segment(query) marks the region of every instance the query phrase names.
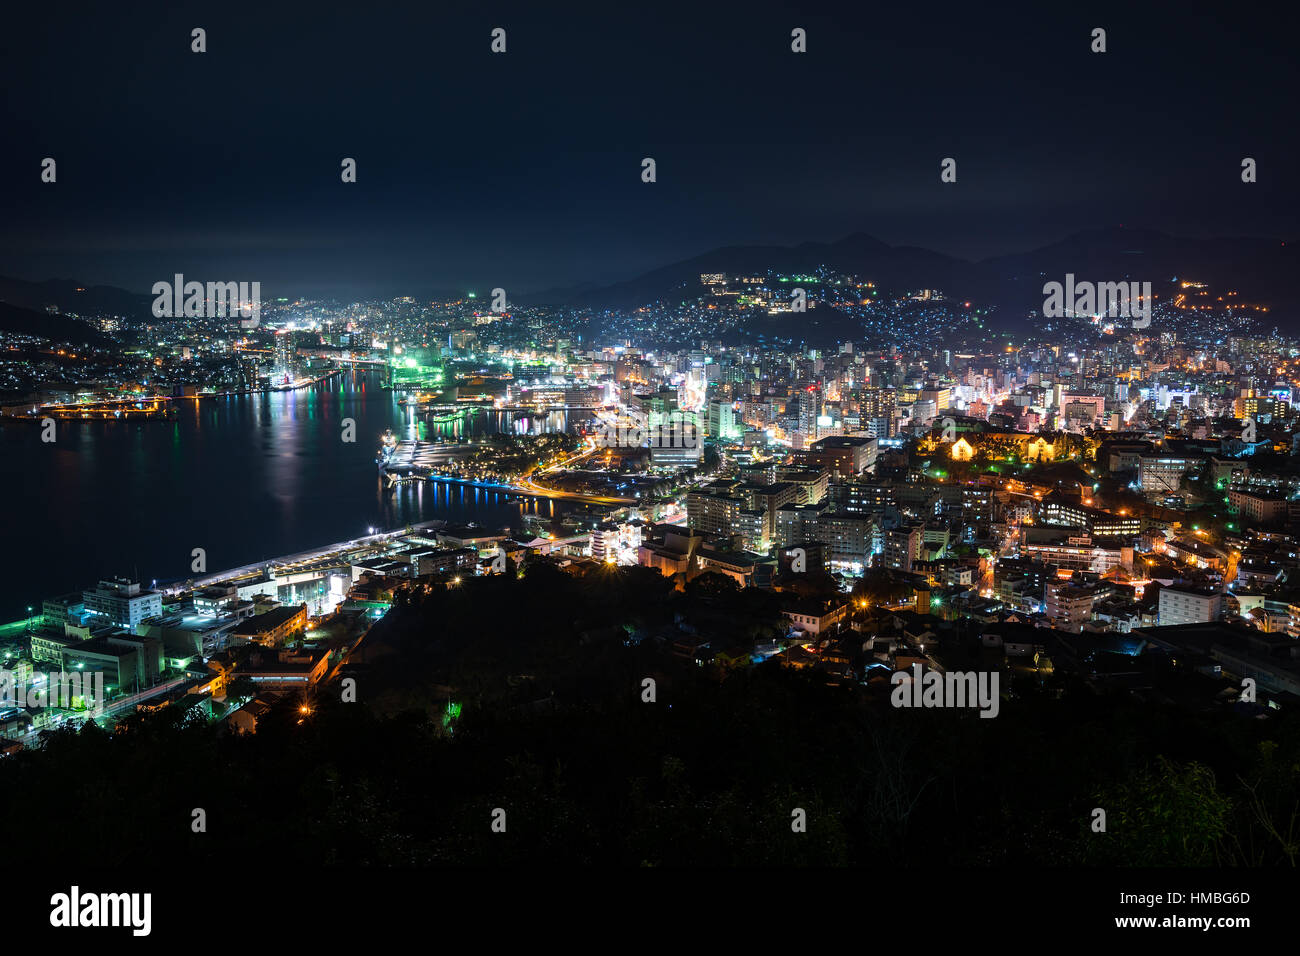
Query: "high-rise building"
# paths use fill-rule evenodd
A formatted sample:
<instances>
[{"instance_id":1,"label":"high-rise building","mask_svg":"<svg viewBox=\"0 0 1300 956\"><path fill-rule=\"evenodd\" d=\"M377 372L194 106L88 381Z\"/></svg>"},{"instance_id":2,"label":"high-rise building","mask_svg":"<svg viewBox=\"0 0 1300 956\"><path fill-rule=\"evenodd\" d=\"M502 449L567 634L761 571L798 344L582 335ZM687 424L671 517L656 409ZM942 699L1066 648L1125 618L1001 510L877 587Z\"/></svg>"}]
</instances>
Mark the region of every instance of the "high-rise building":
<instances>
[{"instance_id":1,"label":"high-rise building","mask_svg":"<svg viewBox=\"0 0 1300 956\"><path fill-rule=\"evenodd\" d=\"M819 439L813 443L805 458L808 464L829 470L836 479L855 476L874 465L877 455L877 440L873 438L844 436L832 436Z\"/></svg>"},{"instance_id":2,"label":"high-rise building","mask_svg":"<svg viewBox=\"0 0 1300 956\"><path fill-rule=\"evenodd\" d=\"M822 392L818 386L808 386L798 394L799 403L797 428L799 440L795 447L806 448L818 439L818 421L822 416Z\"/></svg>"},{"instance_id":3,"label":"high-rise building","mask_svg":"<svg viewBox=\"0 0 1300 956\"><path fill-rule=\"evenodd\" d=\"M710 438L726 440L735 440L741 437L741 429L732 406L730 402L714 400L709 402L708 408L707 431Z\"/></svg>"},{"instance_id":4,"label":"high-rise building","mask_svg":"<svg viewBox=\"0 0 1300 956\"><path fill-rule=\"evenodd\" d=\"M123 579L100 580L96 588L85 590L82 595L86 610L103 616L113 623L126 628L134 628L141 620L162 614L162 592L141 589L140 583Z\"/></svg>"}]
</instances>

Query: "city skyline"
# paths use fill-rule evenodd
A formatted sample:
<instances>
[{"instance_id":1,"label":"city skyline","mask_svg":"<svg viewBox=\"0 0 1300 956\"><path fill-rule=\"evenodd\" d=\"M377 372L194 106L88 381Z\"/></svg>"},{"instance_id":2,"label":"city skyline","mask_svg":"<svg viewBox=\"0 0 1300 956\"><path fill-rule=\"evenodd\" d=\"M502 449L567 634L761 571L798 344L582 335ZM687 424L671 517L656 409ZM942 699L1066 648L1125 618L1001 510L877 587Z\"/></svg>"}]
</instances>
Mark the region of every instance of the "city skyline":
<instances>
[{"instance_id":1,"label":"city skyline","mask_svg":"<svg viewBox=\"0 0 1300 956\"><path fill-rule=\"evenodd\" d=\"M744 869L838 871L871 887L846 914L913 947L930 931L1035 945L1144 928L1190 929L1240 944L1243 930L1284 926L1300 828L1300 199L1294 37L1273 11L1087 7L688 5L466 7L146 3L128 8L21 8L5 22L0 118L0 476L7 547L0 565L0 812L20 874L0 927L195 941L209 910L253 939L396 930L531 926L522 899L586 925L684 913L679 870L702 876L705 903L740 926L795 926L807 907L760 913L772 886ZM618 902L584 890L593 875Z\"/></svg>"}]
</instances>

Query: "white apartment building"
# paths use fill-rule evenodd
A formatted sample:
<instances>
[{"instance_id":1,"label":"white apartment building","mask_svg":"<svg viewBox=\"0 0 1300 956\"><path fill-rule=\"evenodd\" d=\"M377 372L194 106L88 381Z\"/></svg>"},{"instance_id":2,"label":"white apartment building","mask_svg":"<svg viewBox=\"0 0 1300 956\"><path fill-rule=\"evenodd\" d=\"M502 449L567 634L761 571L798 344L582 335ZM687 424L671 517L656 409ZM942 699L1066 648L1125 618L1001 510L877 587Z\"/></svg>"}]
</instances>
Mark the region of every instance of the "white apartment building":
<instances>
[{"instance_id":1,"label":"white apartment building","mask_svg":"<svg viewBox=\"0 0 1300 956\"><path fill-rule=\"evenodd\" d=\"M84 606L86 610L106 617L115 624L132 629L142 620L162 614L162 592L142 589L138 582L131 582L124 579L100 580L96 588L83 591Z\"/></svg>"},{"instance_id":2,"label":"white apartment building","mask_svg":"<svg viewBox=\"0 0 1300 956\"><path fill-rule=\"evenodd\" d=\"M1160 626L1210 622L1218 620L1222 605L1222 593L1193 588L1185 588L1167 587L1160 590L1158 619Z\"/></svg>"}]
</instances>

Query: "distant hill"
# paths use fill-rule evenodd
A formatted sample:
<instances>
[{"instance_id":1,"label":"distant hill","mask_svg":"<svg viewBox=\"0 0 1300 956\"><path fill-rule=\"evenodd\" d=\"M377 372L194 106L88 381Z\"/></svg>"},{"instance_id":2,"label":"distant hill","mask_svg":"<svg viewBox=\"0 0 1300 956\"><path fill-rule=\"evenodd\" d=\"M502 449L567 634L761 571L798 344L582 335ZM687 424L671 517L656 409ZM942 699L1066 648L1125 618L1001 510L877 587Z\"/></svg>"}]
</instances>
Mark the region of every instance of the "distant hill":
<instances>
[{"instance_id":1,"label":"distant hill","mask_svg":"<svg viewBox=\"0 0 1300 956\"><path fill-rule=\"evenodd\" d=\"M834 242L811 242L793 246L753 245L727 246L664 266L627 280L603 286L587 284L518 296L520 304L617 310L698 297L702 290L698 279L701 273L762 274L769 270L787 274L809 273L820 266L869 279L888 292L937 287L951 297L997 307L1014 320L1042 307L1044 281L1062 281L1068 271L1087 281L1150 281L1156 287L1177 278L1207 282L1219 294L1233 289L1243 302L1270 304L1270 319L1281 326L1296 325L1300 310L1300 243L1255 237L1182 238L1151 230L1116 227L1084 231L1031 251L972 262L914 246L891 246L861 231ZM32 282L0 277L0 302L42 313L51 304L62 313L123 315L149 321L153 297L107 286L86 287L65 279ZM462 291L393 289L390 295L412 295L429 301L460 298ZM487 307L486 289L478 292Z\"/></svg>"},{"instance_id":2,"label":"distant hill","mask_svg":"<svg viewBox=\"0 0 1300 956\"><path fill-rule=\"evenodd\" d=\"M824 265L834 270L868 276L889 276L891 281L904 286L946 287L965 274L971 264L930 250L911 247L892 247L866 234L858 233L832 243L806 243L792 247L772 246L729 246L651 271L634 279L604 287L551 291L549 304L607 308L631 308L659 300L671 300L674 294L692 298L699 294L699 274L709 272L724 272L737 275L765 273L769 269L790 273L807 272ZM536 295L532 297L535 304L548 304Z\"/></svg>"},{"instance_id":3,"label":"distant hill","mask_svg":"<svg viewBox=\"0 0 1300 956\"><path fill-rule=\"evenodd\" d=\"M73 280L55 279L36 282L0 277L0 302L41 312L53 304L60 313L87 314L108 314L143 320L151 317L152 297L109 286L86 286Z\"/></svg>"},{"instance_id":4,"label":"distant hill","mask_svg":"<svg viewBox=\"0 0 1300 956\"><path fill-rule=\"evenodd\" d=\"M1300 243L1253 237L1181 238L1150 230L1112 228L1079 232L1059 242L1022 254L985 260L977 264L977 284L968 294L1008 305L1042 301L1042 283L1050 279L1062 280L1069 270L1079 279L1095 281L1124 279L1153 282L1153 287L1176 278L1210 283L1217 293L1236 291L1243 301L1269 304L1279 312L1278 322L1294 321L1293 317L1300 308L1300 288L1294 280L1300 267Z\"/></svg>"},{"instance_id":5,"label":"distant hill","mask_svg":"<svg viewBox=\"0 0 1300 956\"><path fill-rule=\"evenodd\" d=\"M1300 270L1300 244L1273 239L1229 237L1202 240L1177 237L1150 230L1112 228L1084 231L1030 252L970 262L918 247L890 246L862 232L832 243L807 243L795 246L731 246L683 260L626 281L599 288L551 290L546 299L533 295L531 302L593 308L627 308L699 295L699 274L714 271L737 275L773 270L784 274L808 272L821 265L868 279L889 291L937 287L953 298L969 299L1020 314L1042 307L1044 281L1062 281L1068 271L1088 281L1151 281L1154 287L1178 277L1207 282L1218 291L1236 290L1245 301L1270 303L1284 323L1300 309L1300 285L1294 281Z\"/></svg>"},{"instance_id":6,"label":"distant hill","mask_svg":"<svg viewBox=\"0 0 1300 956\"><path fill-rule=\"evenodd\" d=\"M71 344L101 347L111 344L111 339L86 322L66 316L20 307L0 301L0 330L46 337L58 342L67 342Z\"/></svg>"}]
</instances>

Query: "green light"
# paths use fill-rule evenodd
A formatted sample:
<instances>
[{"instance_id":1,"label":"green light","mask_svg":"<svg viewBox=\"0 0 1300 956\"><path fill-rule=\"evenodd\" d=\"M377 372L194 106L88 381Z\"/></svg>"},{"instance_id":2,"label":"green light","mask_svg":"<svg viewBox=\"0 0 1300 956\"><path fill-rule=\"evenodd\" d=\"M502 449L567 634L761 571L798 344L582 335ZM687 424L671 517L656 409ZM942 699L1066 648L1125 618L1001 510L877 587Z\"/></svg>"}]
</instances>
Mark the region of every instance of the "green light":
<instances>
[{"instance_id":1,"label":"green light","mask_svg":"<svg viewBox=\"0 0 1300 956\"><path fill-rule=\"evenodd\" d=\"M445 730L450 730L452 722L459 718L461 711L461 704L449 700L446 711L443 716L443 726Z\"/></svg>"}]
</instances>

